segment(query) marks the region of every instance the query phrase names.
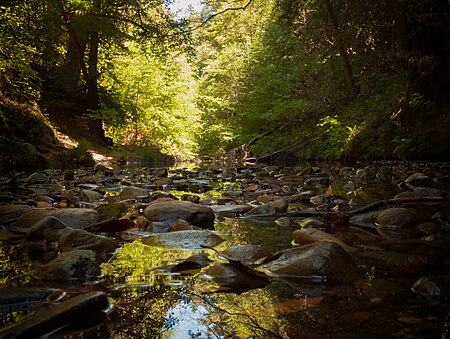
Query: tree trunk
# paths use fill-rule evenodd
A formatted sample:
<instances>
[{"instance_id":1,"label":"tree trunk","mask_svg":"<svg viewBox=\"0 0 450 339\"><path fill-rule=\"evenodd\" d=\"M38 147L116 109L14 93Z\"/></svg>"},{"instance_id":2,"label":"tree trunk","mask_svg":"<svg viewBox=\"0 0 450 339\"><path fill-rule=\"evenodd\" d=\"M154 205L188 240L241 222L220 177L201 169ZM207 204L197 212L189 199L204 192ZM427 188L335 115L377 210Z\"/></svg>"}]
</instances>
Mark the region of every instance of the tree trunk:
<instances>
[{"instance_id":1,"label":"tree trunk","mask_svg":"<svg viewBox=\"0 0 450 339\"><path fill-rule=\"evenodd\" d=\"M341 58L344 74L345 79L347 83L353 94L357 93L356 92L356 88L348 55L340 30L336 15L335 14L331 0L325 0L324 2L326 7L327 13L332 26L334 39Z\"/></svg>"}]
</instances>

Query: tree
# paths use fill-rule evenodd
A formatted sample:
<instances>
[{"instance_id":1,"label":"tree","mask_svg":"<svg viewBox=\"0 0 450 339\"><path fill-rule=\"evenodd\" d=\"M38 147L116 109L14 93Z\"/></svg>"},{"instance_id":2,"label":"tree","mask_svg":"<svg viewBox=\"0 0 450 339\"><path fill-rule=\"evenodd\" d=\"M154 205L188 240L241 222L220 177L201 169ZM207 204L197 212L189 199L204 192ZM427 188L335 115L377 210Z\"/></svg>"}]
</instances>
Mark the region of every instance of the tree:
<instances>
[{"instance_id":1,"label":"tree","mask_svg":"<svg viewBox=\"0 0 450 339\"><path fill-rule=\"evenodd\" d=\"M98 135L102 135L102 119L99 113L100 94L98 85L101 73L99 69L100 58L106 55L113 45L122 46L128 41L138 41L143 44L164 44L170 36L174 37L177 35L175 31L176 27L168 14L163 0L155 0L149 1L137 0L124 2L93 0L73 1L49 0L49 9L59 16L67 36L65 40L65 56L55 81L63 86L55 86L63 89L62 97L72 97L72 114L86 117L92 132Z\"/></svg>"}]
</instances>

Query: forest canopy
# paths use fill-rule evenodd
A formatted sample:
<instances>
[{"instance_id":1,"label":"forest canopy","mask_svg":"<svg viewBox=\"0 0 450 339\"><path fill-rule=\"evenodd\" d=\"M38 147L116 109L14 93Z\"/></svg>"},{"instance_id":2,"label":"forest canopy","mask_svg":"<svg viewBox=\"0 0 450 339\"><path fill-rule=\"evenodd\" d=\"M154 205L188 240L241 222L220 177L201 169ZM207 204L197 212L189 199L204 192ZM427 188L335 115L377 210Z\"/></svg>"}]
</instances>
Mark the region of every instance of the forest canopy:
<instances>
[{"instance_id":1,"label":"forest canopy","mask_svg":"<svg viewBox=\"0 0 450 339\"><path fill-rule=\"evenodd\" d=\"M445 0L408 1L330 0L316 1L294 0L205 0L201 12L181 18L170 12L168 0L130 1L88 0L6 0L1 3L0 29L0 129L2 150L12 143L29 145L39 152L37 139L21 135L21 127L14 117L23 105L41 110L43 120L48 120L67 132L95 143L143 149L162 153L177 159L219 158L232 149L244 145L256 156L279 154L298 160L319 159L323 160L399 158L445 159L449 153L449 69L448 56L449 2Z\"/></svg>"}]
</instances>

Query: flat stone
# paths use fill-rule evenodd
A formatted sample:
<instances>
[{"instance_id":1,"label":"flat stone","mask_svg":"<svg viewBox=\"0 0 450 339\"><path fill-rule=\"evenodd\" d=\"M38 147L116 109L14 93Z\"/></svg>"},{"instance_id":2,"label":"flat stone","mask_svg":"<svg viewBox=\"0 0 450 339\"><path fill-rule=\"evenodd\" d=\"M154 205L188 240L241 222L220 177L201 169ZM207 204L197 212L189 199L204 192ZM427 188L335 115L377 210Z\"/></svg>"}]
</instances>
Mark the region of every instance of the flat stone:
<instances>
[{"instance_id":1,"label":"flat stone","mask_svg":"<svg viewBox=\"0 0 450 339\"><path fill-rule=\"evenodd\" d=\"M186 231L171 232L167 233L159 234L142 239L142 242L147 245L154 246L174 248L183 249L204 249L204 246L210 247L214 247L218 245L224 241L221 237L209 231L203 230L184 230Z\"/></svg>"}]
</instances>

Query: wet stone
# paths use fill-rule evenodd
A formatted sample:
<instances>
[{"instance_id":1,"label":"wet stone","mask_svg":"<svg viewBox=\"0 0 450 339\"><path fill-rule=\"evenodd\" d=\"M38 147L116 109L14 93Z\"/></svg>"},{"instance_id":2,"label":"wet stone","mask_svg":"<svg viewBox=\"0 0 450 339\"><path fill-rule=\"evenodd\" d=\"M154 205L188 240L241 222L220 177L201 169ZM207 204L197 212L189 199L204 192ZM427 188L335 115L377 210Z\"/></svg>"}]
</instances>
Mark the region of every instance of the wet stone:
<instances>
[{"instance_id":1,"label":"wet stone","mask_svg":"<svg viewBox=\"0 0 450 339\"><path fill-rule=\"evenodd\" d=\"M185 201L168 200L160 201L162 200L157 200L148 206L144 211L144 215L151 221L156 221L169 223L169 224L177 219L185 220L194 225L202 228L213 229L215 216L213 210L209 207Z\"/></svg>"},{"instance_id":2,"label":"wet stone","mask_svg":"<svg viewBox=\"0 0 450 339\"><path fill-rule=\"evenodd\" d=\"M64 209L52 209L46 210L38 209L34 209L22 215L18 218L16 222L16 226L22 228L29 228L37 222L44 218L48 216L53 216L61 220L65 224L70 227L75 228L83 228L91 224L99 222L101 218L100 214L96 211L92 209L74 208L66 208Z\"/></svg>"},{"instance_id":3,"label":"wet stone","mask_svg":"<svg viewBox=\"0 0 450 339\"><path fill-rule=\"evenodd\" d=\"M275 260L269 262L263 265L270 273L281 278L292 279L299 277L318 276L325 277L327 281L351 282L357 279L357 274L355 266L353 265L351 257L338 245L330 241L324 240L309 245L280 251Z\"/></svg>"}]
</instances>

